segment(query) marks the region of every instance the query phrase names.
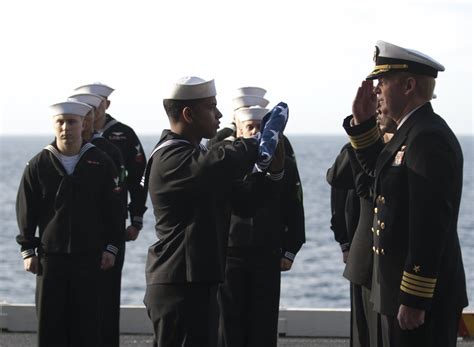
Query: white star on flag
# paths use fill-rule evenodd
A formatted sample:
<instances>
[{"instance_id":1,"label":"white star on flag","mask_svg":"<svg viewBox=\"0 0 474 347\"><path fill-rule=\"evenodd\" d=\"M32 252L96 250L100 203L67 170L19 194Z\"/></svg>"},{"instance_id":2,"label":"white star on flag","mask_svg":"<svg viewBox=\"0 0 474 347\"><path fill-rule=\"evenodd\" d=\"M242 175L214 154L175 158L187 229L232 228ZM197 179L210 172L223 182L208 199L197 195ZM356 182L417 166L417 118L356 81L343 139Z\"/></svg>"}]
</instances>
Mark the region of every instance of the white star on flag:
<instances>
[{"instance_id":1,"label":"white star on flag","mask_svg":"<svg viewBox=\"0 0 474 347\"><path fill-rule=\"evenodd\" d=\"M285 120L288 116L288 109L287 107L277 106L278 108L282 110L281 115L283 115L285 118Z\"/></svg>"}]
</instances>

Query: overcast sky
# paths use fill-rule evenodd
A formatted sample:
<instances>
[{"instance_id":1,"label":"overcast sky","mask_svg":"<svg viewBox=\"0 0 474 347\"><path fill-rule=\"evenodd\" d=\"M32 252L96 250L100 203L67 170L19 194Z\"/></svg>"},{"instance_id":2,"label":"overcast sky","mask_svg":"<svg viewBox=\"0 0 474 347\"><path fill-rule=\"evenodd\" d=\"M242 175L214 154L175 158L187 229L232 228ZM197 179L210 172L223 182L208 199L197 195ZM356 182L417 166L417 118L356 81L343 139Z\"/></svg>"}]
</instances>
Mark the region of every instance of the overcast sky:
<instances>
[{"instance_id":1,"label":"overcast sky","mask_svg":"<svg viewBox=\"0 0 474 347\"><path fill-rule=\"evenodd\" d=\"M436 91L438 97L433 103L435 110L444 117L457 134L474 134L472 104L472 4L470 0L350 1L245 0L233 1L220 0L116 1L17 0L3 1L0 7L0 96L1 134L53 134L47 105L62 101L79 85L100 81L117 89L111 96L110 113L119 120L133 127L138 134L158 133L169 125L161 103L170 83L182 76L191 75L215 79L218 95L218 105L224 116L223 122L231 121L231 99L236 88L248 85L266 87L271 106L283 100L289 104L291 114L286 133L342 134L342 119L351 112L351 104L359 83L372 70L374 46L377 40L383 40L428 54L445 66L447 70L438 75Z\"/></svg>"}]
</instances>

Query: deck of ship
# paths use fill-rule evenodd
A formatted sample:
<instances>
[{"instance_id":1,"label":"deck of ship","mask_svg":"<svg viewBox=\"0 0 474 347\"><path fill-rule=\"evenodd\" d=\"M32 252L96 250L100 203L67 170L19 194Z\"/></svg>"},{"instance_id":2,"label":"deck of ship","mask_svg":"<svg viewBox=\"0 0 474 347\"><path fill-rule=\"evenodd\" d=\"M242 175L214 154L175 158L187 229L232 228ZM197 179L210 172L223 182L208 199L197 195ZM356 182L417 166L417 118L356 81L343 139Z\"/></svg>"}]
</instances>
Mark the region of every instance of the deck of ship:
<instances>
[{"instance_id":1,"label":"deck of ship","mask_svg":"<svg viewBox=\"0 0 474 347\"><path fill-rule=\"evenodd\" d=\"M349 310L345 309L282 309L280 311L278 331L280 335L277 346L293 346L297 347L316 346L340 347L349 345L349 327L350 321ZM34 305L24 305L0 303L0 347L25 347L36 346L36 318ZM121 306L121 346L132 346L136 347L151 346L152 340L152 328L143 306ZM459 338L458 345L464 347L470 346L474 347L474 338L466 339ZM474 312L464 313L469 319L474 321ZM470 324L467 330L471 330Z\"/></svg>"}]
</instances>

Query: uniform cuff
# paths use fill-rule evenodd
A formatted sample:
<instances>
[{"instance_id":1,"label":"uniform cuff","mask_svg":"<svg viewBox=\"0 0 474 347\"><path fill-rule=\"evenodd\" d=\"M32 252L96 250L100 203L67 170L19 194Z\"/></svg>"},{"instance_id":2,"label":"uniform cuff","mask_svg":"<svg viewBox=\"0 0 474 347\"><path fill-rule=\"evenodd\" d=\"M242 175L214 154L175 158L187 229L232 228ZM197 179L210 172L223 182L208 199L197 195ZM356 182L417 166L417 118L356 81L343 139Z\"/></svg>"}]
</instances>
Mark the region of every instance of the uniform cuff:
<instances>
[{"instance_id":1,"label":"uniform cuff","mask_svg":"<svg viewBox=\"0 0 474 347\"><path fill-rule=\"evenodd\" d=\"M228 141L233 142L237 139L236 138L235 136L231 136L224 138L223 142L224 141Z\"/></svg>"},{"instance_id":2,"label":"uniform cuff","mask_svg":"<svg viewBox=\"0 0 474 347\"><path fill-rule=\"evenodd\" d=\"M296 255L288 251L285 251L283 255L283 257L293 262L296 256Z\"/></svg>"},{"instance_id":3,"label":"uniform cuff","mask_svg":"<svg viewBox=\"0 0 474 347\"><path fill-rule=\"evenodd\" d=\"M135 216L132 219L132 220L131 224L138 229L141 230L143 226L143 217Z\"/></svg>"},{"instance_id":4,"label":"uniform cuff","mask_svg":"<svg viewBox=\"0 0 474 347\"><path fill-rule=\"evenodd\" d=\"M21 251L21 254L24 260L25 259L35 256L36 256L36 253L34 249L26 249L28 250Z\"/></svg>"},{"instance_id":5,"label":"uniform cuff","mask_svg":"<svg viewBox=\"0 0 474 347\"><path fill-rule=\"evenodd\" d=\"M410 307L427 310L430 308L432 299L435 291L437 279L435 278L416 275L408 271L404 271L400 287L400 299L401 303ZM418 267L414 267L419 272Z\"/></svg>"},{"instance_id":6,"label":"uniform cuff","mask_svg":"<svg viewBox=\"0 0 474 347\"><path fill-rule=\"evenodd\" d=\"M341 251L344 252L348 251L350 248L350 243L342 243L344 244L340 244Z\"/></svg>"},{"instance_id":7,"label":"uniform cuff","mask_svg":"<svg viewBox=\"0 0 474 347\"><path fill-rule=\"evenodd\" d=\"M370 146L375 143L380 139L380 135L378 127L376 121L376 117L372 117L366 121L362 123L357 125L353 125L353 116L347 116L343 123L343 126L346 132L349 136L350 143L354 149L362 149Z\"/></svg>"},{"instance_id":8,"label":"uniform cuff","mask_svg":"<svg viewBox=\"0 0 474 347\"><path fill-rule=\"evenodd\" d=\"M116 256L117 256L117 255L119 251L119 250L116 246L109 244L108 246L107 244L106 251L110 253L111 253Z\"/></svg>"}]
</instances>

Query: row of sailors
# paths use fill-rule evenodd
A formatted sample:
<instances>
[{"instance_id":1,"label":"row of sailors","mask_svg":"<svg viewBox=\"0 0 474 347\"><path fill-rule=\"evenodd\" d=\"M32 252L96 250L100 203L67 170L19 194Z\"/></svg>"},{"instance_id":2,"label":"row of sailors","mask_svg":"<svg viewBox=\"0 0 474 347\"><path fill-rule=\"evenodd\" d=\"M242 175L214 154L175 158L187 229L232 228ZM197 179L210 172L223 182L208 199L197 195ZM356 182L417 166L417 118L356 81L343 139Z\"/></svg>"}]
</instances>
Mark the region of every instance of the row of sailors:
<instances>
[{"instance_id":1,"label":"row of sailors","mask_svg":"<svg viewBox=\"0 0 474 347\"><path fill-rule=\"evenodd\" d=\"M289 270L305 239L302 191L293 150L287 138L281 133L279 151L267 172L256 172L245 179L237 172L246 173L249 167L240 160L233 159L234 170L212 182L202 193L211 196L217 195L212 191L220 188L219 180L232 183L232 189L218 199L232 201L231 213L208 209L209 204L197 202L196 192L203 189L202 182L182 195L174 187L178 184L180 173L173 173L168 183L153 175L166 166L167 158L156 159L162 155L163 141L174 151L179 147L189 150L208 166L214 152L238 150L249 162L255 162L259 144L257 138L264 115L271 114L263 87L242 87L234 99L234 122L216 134L217 126L203 132L188 125L201 138L211 138L203 152L201 143L191 143L172 121L152 153L148 170L143 148L134 131L106 113L113 89L99 82L77 88L67 100L50 106L56 139L27 163L18 193L17 210L20 233L18 237L26 270L37 274L38 341L40 346L61 345L118 346L121 275L125 253L125 242L136 239L141 229L148 187L157 220L156 230L159 241L150 248L147 264L147 289L145 303L154 326L177 325L172 329L156 328L155 343L176 345L182 337L174 331L184 323L172 315L164 318L161 312L175 309L176 297L181 297L183 284L188 283L190 294L185 299L184 316L194 317L193 312L201 314L198 303L209 305L219 298L221 340L228 344L247 339L256 344L276 344L280 287L280 272ZM194 113L197 103L209 102L216 121L222 116L215 106L215 82L191 77L182 79L172 87L171 96L164 104L177 104L184 110L192 103ZM197 207L207 209L205 225L192 230L188 227L175 229L176 223L187 225L199 218L193 210ZM164 216L159 216L164 204L155 199L169 194L176 203ZM196 283L204 282L213 295L202 298L200 290L194 291ZM189 176L189 181L201 181L199 170ZM193 323L196 330L199 322L210 323L197 315ZM181 158L170 162L173 171L179 167ZM197 123L204 114L192 114L193 122ZM218 158L213 170L228 159ZM189 255L181 253L179 244L183 244ZM175 221L171 229L167 230L170 219ZM142 175L147 184L139 185ZM223 224L216 223L214 219L224 220ZM248 141L244 147L238 141ZM129 213L130 224L125 225ZM174 117L167 109L170 120Z\"/></svg>"}]
</instances>

